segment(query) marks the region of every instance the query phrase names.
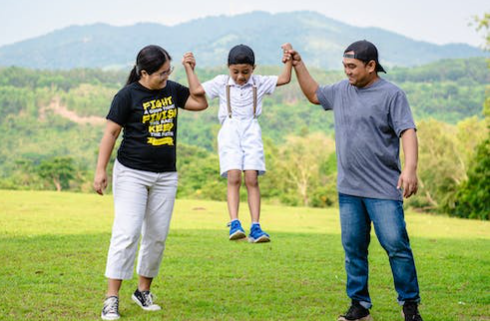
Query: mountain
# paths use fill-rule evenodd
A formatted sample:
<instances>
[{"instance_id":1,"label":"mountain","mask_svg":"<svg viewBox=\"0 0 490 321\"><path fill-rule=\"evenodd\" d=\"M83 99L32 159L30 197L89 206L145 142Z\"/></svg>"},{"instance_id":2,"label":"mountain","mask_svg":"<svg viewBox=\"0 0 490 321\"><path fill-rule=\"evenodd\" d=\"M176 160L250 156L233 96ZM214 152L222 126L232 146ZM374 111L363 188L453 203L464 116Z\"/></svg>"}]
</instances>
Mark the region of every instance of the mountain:
<instances>
[{"instance_id":1,"label":"mountain","mask_svg":"<svg viewBox=\"0 0 490 321\"><path fill-rule=\"evenodd\" d=\"M272 14L258 11L234 16L216 16L203 18L173 26L168 26L152 23L142 23L130 26L118 27L102 24L66 27L43 36L0 47L0 66L17 66L41 69L104 68L127 68L132 65L139 49L148 44L158 44L168 50L176 62L180 62L181 54L193 50L199 67L223 66L226 62L228 50L236 44L243 43L250 45L256 53L257 63L261 65L279 65L282 56L281 43L290 42L300 52L308 65L329 69L340 69L342 53L346 46L357 40L367 39L376 44L380 52L380 61L384 67L401 66L415 66L447 58L464 58L486 56L482 50L465 44L438 45L414 40L392 32L378 28L361 28L337 21L315 12L306 11Z\"/></svg>"}]
</instances>

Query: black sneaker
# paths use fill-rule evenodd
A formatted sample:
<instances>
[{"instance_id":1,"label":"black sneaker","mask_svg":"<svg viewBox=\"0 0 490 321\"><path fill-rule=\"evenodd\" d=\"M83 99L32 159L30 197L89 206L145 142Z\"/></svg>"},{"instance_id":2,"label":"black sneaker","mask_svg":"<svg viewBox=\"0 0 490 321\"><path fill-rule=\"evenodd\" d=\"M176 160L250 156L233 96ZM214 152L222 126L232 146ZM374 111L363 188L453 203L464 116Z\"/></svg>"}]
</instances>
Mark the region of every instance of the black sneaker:
<instances>
[{"instance_id":1,"label":"black sneaker","mask_svg":"<svg viewBox=\"0 0 490 321\"><path fill-rule=\"evenodd\" d=\"M110 296L105 299L104 304L101 315L102 320L116 320L120 318L120 315L118 311L118 307L119 301L117 296Z\"/></svg>"},{"instance_id":2,"label":"black sneaker","mask_svg":"<svg viewBox=\"0 0 490 321\"><path fill-rule=\"evenodd\" d=\"M132 296L132 300L138 304L142 309L149 311L154 311L161 310L161 307L158 305L153 303L153 296L151 292L149 291L139 291L137 288L136 290Z\"/></svg>"},{"instance_id":3,"label":"black sneaker","mask_svg":"<svg viewBox=\"0 0 490 321\"><path fill-rule=\"evenodd\" d=\"M370 315L369 310L365 308L357 301L352 301L352 303L350 307L347 312L343 315L340 315L337 320L338 321L372 321L372 319Z\"/></svg>"},{"instance_id":4,"label":"black sneaker","mask_svg":"<svg viewBox=\"0 0 490 321\"><path fill-rule=\"evenodd\" d=\"M405 321L423 321L423 320L418 310L418 304L415 302L406 302L403 306L402 312L402 316L403 316Z\"/></svg>"}]
</instances>

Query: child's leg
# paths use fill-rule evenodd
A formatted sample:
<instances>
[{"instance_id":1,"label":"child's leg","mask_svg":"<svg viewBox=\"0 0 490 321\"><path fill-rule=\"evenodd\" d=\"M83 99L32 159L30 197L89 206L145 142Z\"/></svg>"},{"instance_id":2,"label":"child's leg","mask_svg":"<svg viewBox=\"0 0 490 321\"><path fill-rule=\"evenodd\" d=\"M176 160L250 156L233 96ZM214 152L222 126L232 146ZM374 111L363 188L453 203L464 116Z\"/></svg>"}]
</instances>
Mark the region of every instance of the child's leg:
<instances>
[{"instance_id":1,"label":"child's leg","mask_svg":"<svg viewBox=\"0 0 490 321\"><path fill-rule=\"evenodd\" d=\"M255 170L245 170L245 184L247 189L248 195L248 203L251 216L252 223L258 223L260 218L260 209L261 203L260 196L260 192L258 180L258 172Z\"/></svg>"},{"instance_id":2,"label":"child's leg","mask_svg":"<svg viewBox=\"0 0 490 321\"><path fill-rule=\"evenodd\" d=\"M240 198L239 192L241 184L241 170L235 169L228 171L227 175L228 179L227 192L227 199L228 209L230 217L230 222L238 218L238 214Z\"/></svg>"}]
</instances>

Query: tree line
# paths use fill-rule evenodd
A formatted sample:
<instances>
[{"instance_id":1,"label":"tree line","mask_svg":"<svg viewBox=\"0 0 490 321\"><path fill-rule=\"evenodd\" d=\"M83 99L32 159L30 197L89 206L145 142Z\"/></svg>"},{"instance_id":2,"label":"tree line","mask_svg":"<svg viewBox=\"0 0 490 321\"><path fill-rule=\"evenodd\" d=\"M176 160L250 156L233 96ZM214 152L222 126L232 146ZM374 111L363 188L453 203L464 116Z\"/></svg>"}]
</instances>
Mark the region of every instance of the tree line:
<instances>
[{"instance_id":1,"label":"tree line","mask_svg":"<svg viewBox=\"0 0 490 321\"><path fill-rule=\"evenodd\" d=\"M3 117L0 121L1 146L0 151L0 189L45 189L90 192L99 140L104 126L89 117L104 119L113 96L125 83L126 72L93 70L43 71L11 67L0 69L0 107ZM419 166L420 192L405 204L422 211L441 212L462 217L489 219L489 184L482 183L481 177L488 176L489 163L488 132L488 95L484 112L482 106L489 77L485 59L469 59L445 61L411 69L395 69L386 76L406 90L417 123L420 146ZM264 112L260 119L265 143L267 173L260 181L264 201L297 206L327 207L336 205L336 161L332 113L325 112L319 107L308 104L294 82L284 88L279 88L274 95L264 99ZM184 111L179 114L178 163L180 182L178 197L226 200L226 181L219 178L216 138L219 127L217 119L217 102L212 102L209 110L202 113L188 113ZM312 70L321 83L330 83L344 78L341 72ZM197 70L200 80L207 80L220 73L227 73L223 67ZM263 66L256 72L264 74L278 74L281 67ZM72 112L85 121L77 123L60 112L61 107ZM178 69L173 79L185 84L185 74Z\"/></svg>"}]
</instances>

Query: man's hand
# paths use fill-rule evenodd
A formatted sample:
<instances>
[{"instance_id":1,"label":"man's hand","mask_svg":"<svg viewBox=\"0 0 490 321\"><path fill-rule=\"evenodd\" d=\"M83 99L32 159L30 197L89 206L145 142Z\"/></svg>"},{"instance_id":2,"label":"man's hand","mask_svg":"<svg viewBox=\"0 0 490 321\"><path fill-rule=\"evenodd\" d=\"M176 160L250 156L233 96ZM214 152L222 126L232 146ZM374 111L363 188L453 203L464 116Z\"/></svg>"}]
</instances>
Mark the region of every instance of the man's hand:
<instances>
[{"instance_id":1,"label":"man's hand","mask_svg":"<svg viewBox=\"0 0 490 321\"><path fill-rule=\"evenodd\" d=\"M417 176L415 171L411 171L407 169L403 170L399 178L397 185L397 189L402 189L403 191L403 197L408 198L411 196L416 194L418 190L418 181Z\"/></svg>"}]
</instances>

